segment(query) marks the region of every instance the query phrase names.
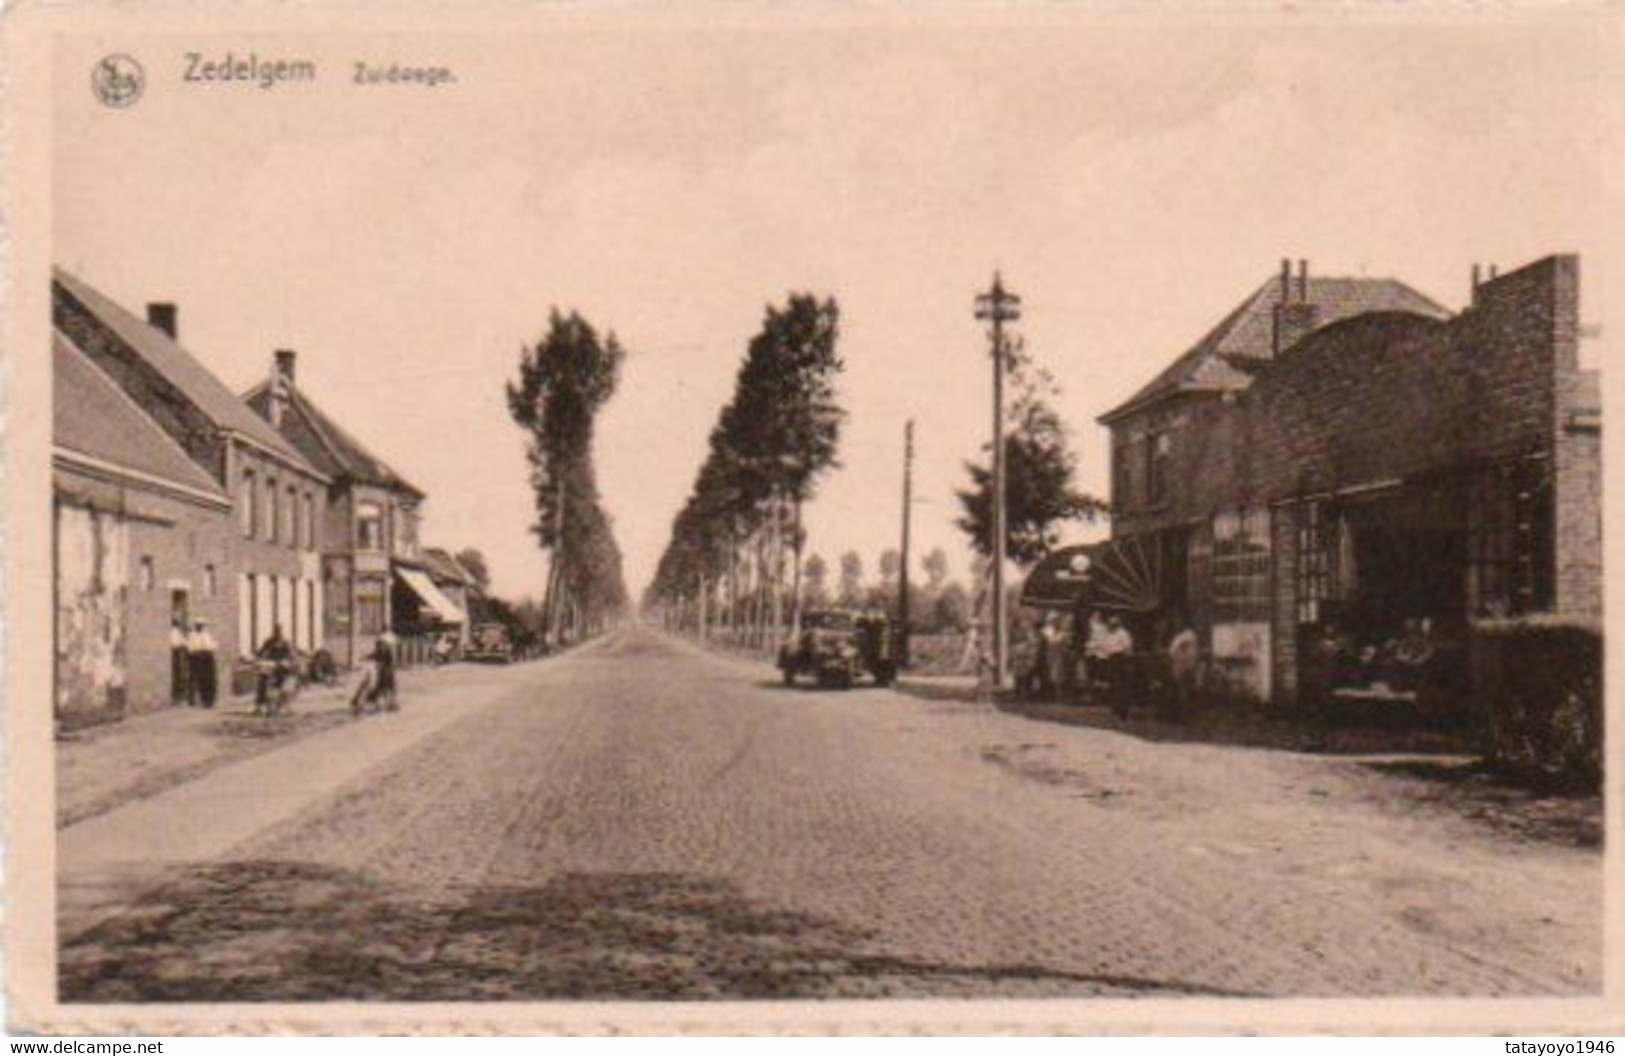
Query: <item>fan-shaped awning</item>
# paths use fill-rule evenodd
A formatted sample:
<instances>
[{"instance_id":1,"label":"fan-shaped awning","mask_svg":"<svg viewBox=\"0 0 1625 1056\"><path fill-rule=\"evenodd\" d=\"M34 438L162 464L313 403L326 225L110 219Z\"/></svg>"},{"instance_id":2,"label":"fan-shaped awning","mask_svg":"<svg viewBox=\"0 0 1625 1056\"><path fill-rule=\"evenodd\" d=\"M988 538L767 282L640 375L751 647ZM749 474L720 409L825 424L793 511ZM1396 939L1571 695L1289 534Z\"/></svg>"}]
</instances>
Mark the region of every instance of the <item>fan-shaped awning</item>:
<instances>
[{"instance_id":1,"label":"fan-shaped awning","mask_svg":"<svg viewBox=\"0 0 1625 1056\"><path fill-rule=\"evenodd\" d=\"M1049 554L1035 567L1023 586L1019 604L1026 607L1071 611L1080 605L1098 609L1131 613L1153 613L1162 603L1163 568L1160 549L1131 536L1098 543L1064 548Z\"/></svg>"}]
</instances>

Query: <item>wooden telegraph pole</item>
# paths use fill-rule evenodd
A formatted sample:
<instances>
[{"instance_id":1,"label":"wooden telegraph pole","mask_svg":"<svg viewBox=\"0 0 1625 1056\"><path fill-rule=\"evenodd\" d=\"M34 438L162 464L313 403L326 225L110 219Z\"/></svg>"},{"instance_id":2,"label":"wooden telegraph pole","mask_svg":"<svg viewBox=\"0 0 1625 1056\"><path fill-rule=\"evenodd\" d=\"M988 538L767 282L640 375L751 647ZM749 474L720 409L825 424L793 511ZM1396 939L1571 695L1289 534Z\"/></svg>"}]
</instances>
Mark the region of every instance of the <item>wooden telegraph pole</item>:
<instances>
[{"instance_id":1,"label":"wooden telegraph pole","mask_svg":"<svg viewBox=\"0 0 1625 1056\"><path fill-rule=\"evenodd\" d=\"M909 663L910 624L911 620L909 571L910 565L910 541L912 477L912 469L914 453L914 422L911 418L905 425L902 512L900 556L898 611L899 615L898 642L898 657L900 666L906 668Z\"/></svg>"},{"instance_id":2,"label":"wooden telegraph pole","mask_svg":"<svg viewBox=\"0 0 1625 1056\"><path fill-rule=\"evenodd\" d=\"M1006 544L1004 409L1004 380L1007 350L1003 324L1020 319L1020 297L1004 289L1001 275L996 271L991 289L976 298L975 317L989 324L993 367L993 483L991 528L992 620L993 676L995 689L1004 687L1008 680L1008 632L1004 580Z\"/></svg>"}]
</instances>

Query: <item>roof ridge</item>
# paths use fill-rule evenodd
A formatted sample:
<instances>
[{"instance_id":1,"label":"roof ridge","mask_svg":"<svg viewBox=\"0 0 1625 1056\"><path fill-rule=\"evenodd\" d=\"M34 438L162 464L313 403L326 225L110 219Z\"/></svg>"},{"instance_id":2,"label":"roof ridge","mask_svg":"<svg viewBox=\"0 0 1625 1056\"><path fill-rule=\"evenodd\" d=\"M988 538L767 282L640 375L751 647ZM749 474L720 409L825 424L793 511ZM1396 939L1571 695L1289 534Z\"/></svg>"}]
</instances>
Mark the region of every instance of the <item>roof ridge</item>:
<instances>
[{"instance_id":1,"label":"roof ridge","mask_svg":"<svg viewBox=\"0 0 1625 1056\"><path fill-rule=\"evenodd\" d=\"M182 460L182 464L202 483L175 480L172 474L169 478L173 483L209 490L230 502L231 495L215 479L193 460L192 455L150 417L149 413L97 365L93 359L79 347L68 334L53 326L53 339L59 341L69 354L81 362L118 401L126 405L140 422L140 427L146 429L154 438ZM125 468L135 470L141 467L125 464ZM55 437L53 428L53 443L60 443L59 438Z\"/></svg>"},{"instance_id":2,"label":"roof ridge","mask_svg":"<svg viewBox=\"0 0 1625 1056\"><path fill-rule=\"evenodd\" d=\"M350 457L341 449L345 445L351 446L364 458L381 468L388 484L401 487L421 495L420 490L384 459L377 455L363 442L341 426L295 383L287 383L286 387L290 398L290 404L298 409L320 441L337 462L353 475L358 475Z\"/></svg>"},{"instance_id":3,"label":"roof ridge","mask_svg":"<svg viewBox=\"0 0 1625 1056\"><path fill-rule=\"evenodd\" d=\"M52 264L53 298L58 288L64 296L72 299L103 331L126 348L183 395L215 425L240 434L316 477L323 475L237 396L202 360L165 331L155 327L93 285L58 264Z\"/></svg>"}]
</instances>

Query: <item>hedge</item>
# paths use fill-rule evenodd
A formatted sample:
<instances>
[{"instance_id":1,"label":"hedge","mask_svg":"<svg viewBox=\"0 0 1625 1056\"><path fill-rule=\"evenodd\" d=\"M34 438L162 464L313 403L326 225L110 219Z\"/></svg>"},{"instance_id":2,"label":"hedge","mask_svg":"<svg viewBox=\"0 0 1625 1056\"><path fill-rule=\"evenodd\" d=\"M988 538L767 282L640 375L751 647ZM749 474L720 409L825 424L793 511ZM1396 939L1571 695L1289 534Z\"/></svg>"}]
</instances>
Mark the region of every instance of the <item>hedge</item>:
<instances>
[{"instance_id":1,"label":"hedge","mask_svg":"<svg viewBox=\"0 0 1625 1056\"><path fill-rule=\"evenodd\" d=\"M1469 642L1469 662L1472 676L1474 728L1481 750L1490 761L1514 769L1539 772L1565 783L1592 789L1601 788L1604 736L1603 637L1598 624L1549 615L1479 621L1472 626Z\"/></svg>"}]
</instances>

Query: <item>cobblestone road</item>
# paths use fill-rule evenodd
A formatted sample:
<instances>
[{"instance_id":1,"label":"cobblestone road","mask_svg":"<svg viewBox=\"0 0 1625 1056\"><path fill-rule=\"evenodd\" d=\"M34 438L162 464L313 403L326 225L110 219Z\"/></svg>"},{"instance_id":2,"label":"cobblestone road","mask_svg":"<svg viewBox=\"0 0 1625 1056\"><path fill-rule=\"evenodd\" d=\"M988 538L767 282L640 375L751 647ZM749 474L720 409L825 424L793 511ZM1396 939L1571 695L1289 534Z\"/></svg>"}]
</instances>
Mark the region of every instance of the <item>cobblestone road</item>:
<instances>
[{"instance_id":1,"label":"cobblestone road","mask_svg":"<svg viewBox=\"0 0 1625 1056\"><path fill-rule=\"evenodd\" d=\"M1383 779L1344 761L1233 749L1147 744L1112 733L1038 724L981 707L870 690L836 693L778 688L767 668L715 657L640 630L568 658L511 670L512 689L389 759L370 765L320 801L216 858L181 869L118 915L65 943L61 984L65 1000L537 999L1250 994L1289 995L1595 993L1601 984L1602 858L1593 850L1515 843L1456 818L1399 811L1384 803Z\"/></svg>"}]
</instances>

